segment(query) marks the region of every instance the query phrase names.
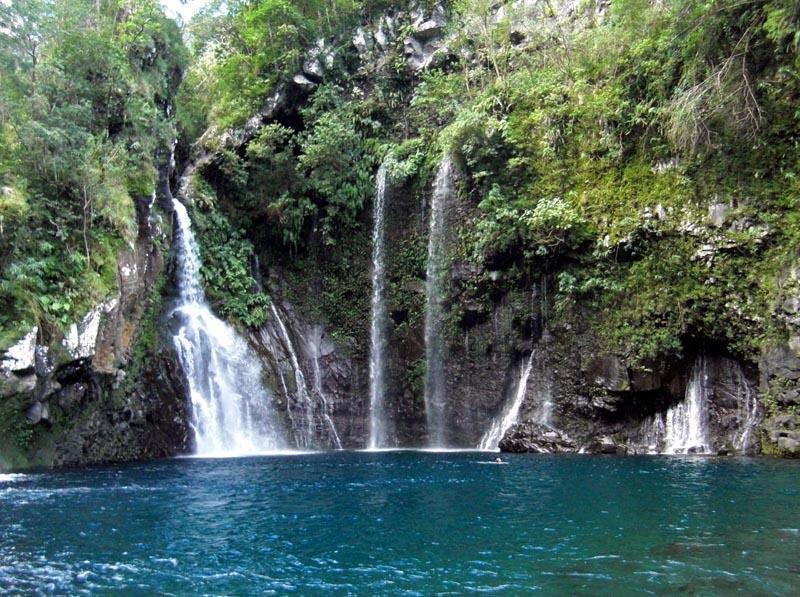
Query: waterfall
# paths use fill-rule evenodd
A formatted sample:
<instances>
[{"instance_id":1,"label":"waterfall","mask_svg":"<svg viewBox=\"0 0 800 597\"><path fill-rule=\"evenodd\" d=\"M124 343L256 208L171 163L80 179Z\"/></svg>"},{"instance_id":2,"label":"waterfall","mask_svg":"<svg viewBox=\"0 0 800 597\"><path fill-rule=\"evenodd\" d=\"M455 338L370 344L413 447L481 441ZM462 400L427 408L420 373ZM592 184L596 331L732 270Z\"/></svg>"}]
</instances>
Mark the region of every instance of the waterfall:
<instances>
[{"instance_id":1,"label":"waterfall","mask_svg":"<svg viewBox=\"0 0 800 597\"><path fill-rule=\"evenodd\" d=\"M751 453L757 440L753 431L758 421L759 402L739 363L729 359L709 361L708 357L700 356L696 361L691 373L684 400L668 409L666 413L658 412L643 421L637 433L637 446L651 453L681 454L690 452L709 453L714 446L732 446L739 453ZM712 388L716 388L715 399L719 420L715 425L711 423L709 414Z\"/></svg>"},{"instance_id":2,"label":"waterfall","mask_svg":"<svg viewBox=\"0 0 800 597\"><path fill-rule=\"evenodd\" d=\"M496 450L500 441L508 429L517 422L519 411L526 394L528 380L534 365L536 351L534 350L525 364L520 363L519 377L513 398L506 406L501 415L497 417L490 428L484 435L478 447L480 450Z\"/></svg>"},{"instance_id":3,"label":"waterfall","mask_svg":"<svg viewBox=\"0 0 800 597\"><path fill-rule=\"evenodd\" d=\"M322 390L318 359L318 349L315 345L310 351L314 365L314 383L315 393L320 403L320 409L317 408L317 402L309 391L307 382L290 334L276 307L273 302L271 309L274 320L278 328L284 349L289 358L294 380L294 399L285 379L284 372L280 371L282 385L287 399L289 414L297 447L305 449L314 448L317 444L318 418L322 424L319 430L326 429L330 435L331 443L335 448L341 449L341 444L330 413L330 406L325 395Z\"/></svg>"},{"instance_id":4,"label":"waterfall","mask_svg":"<svg viewBox=\"0 0 800 597\"><path fill-rule=\"evenodd\" d=\"M693 452L700 453L708 453L710 449L709 442L707 438L707 375L705 359L702 355L696 359L687 387L685 399L668 410L666 417L666 423L665 452L676 454Z\"/></svg>"},{"instance_id":5,"label":"waterfall","mask_svg":"<svg viewBox=\"0 0 800 597\"><path fill-rule=\"evenodd\" d=\"M201 261L185 207L178 200L173 200L177 226L176 235L176 254L178 261L178 299L172 315L180 325L173 338L179 361L189 382L191 403L191 425L194 435L196 453L202 456L252 454L286 449L286 444L274 413L271 397L261 384L262 374L256 357L245 340L229 325L215 317L207 305L199 280Z\"/></svg>"},{"instance_id":6,"label":"waterfall","mask_svg":"<svg viewBox=\"0 0 800 597\"><path fill-rule=\"evenodd\" d=\"M734 385L737 389L737 430L733 442L735 449L741 453L747 453L752 449L754 442L753 431L758 419L758 415L759 403L742 370L741 366L737 362L734 372L735 381Z\"/></svg>"},{"instance_id":7,"label":"waterfall","mask_svg":"<svg viewBox=\"0 0 800 597\"><path fill-rule=\"evenodd\" d=\"M552 381L549 373L544 367L544 362L538 367L534 368L540 371L535 371L534 382L536 404L535 417L536 422L543 426L553 428L553 420Z\"/></svg>"},{"instance_id":8,"label":"waterfall","mask_svg":"<svg viewBox=\"0 0 800 597\"><path fill-rule=\"evenodd\" d=\"M322 414L331 436L331 442L335 448L341 450L342 446L341 441L332 418L332 409L331 404L323 390L321 369L319 361L320 356L320 349L322 342L322 331L320 327L315 327L311 332L315 335L309 342L311 353L311 357L313 368L313 388L314 392L322 403Z\"/></svg>"},{"instance_id":9,"label":"waterfall","mask_svg":"<svg viewBox=\"0 0 800 597\"><path fill-rule=\"evenodd\" d=\"M640 428L639 435L641 438L641 446L646 448L648 454L656 454L661 453L664 440L666 434L666 430L663 413L659 412L650 417L643 422Z\"/></svg>"},{"instance_id":10,"label":"waterfall","mask_svg":"<svg viewBox=\"0 0 800 597\"><path fill-rule=\"evenodd\" d=\"M382 165L377 174L374 209L372 264L371 334L370 361L370 433L367 448L374 449L388 447L388 423L385 410L385 359L387 312L385 296L385 226L384 222L387 175L386 166Z\"/></svg>"},{"instance_id":11,"label":"waterfall","mask_svg":"<svg viewBox=\"0 0 800 597\"><path fill-rule=\"evenodd\" d=\"M445 213L448 200L454 193L454 170L451 156L447 155L443 160L434 181L430 214L428 253L426 272L426 303L425 326L426 370L424 395L429 445L435 448L445 447L445 394L442 329L444 321L443 289L443 279L445 275Z\"/></svg>"}]
</instances>

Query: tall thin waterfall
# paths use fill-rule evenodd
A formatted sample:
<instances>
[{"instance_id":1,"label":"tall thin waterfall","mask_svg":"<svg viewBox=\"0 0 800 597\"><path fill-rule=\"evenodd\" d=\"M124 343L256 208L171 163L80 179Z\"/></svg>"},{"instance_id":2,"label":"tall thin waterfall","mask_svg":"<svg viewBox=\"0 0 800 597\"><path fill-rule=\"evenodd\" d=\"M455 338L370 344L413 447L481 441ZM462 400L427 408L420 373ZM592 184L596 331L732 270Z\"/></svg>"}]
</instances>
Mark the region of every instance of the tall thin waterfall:
<instances>
[{"instance_id":1,"label":"tall thin waterfall","mask_svg":"<svg viewBox=\"0 0 800 597\"><path fill-rule=\"evenodd\" d=\"M208 307L199 281L200 257L185 207L178 200L173 200L177 224L176 245L179 296L172 315L180 324L173 338L174 345L190 386L191 410L191 427L194 433L196 454L206 456L225 456L268 452L287 449L286 443L274 412L271 397L262 385L262 373L257 359L246 342L232 327L215 317Z\"/></svg>"},{"instance_id":2,"label":"tall thin waterfall","mask_svg":"<svg viewBox=\"0 0 800 597\"><path fill-rule=\"evenodd\" d=\"M666 441L665 452L675 454L686 453L691 451L699 453L709 453L710 445L707 435L708 412L707 405L707 375L705 357L701 355L695 361L687 388L685 399L668 410L666 417Z\"/></svg>"},{"instance_id":3,"label":"tall thin waterfall","mask_svg":"<svg viewBox=\"0 0 800 597\"><path fill-rule=\"evenodd\" d=\"M443 291L443 280L446 273L445 244L446 229L445 216L448 201L454 194L454 164L449 154L443 159L434 181L430 214L428 253L426 272L426 306L425 329L426 364L425 393L425 404L429 445L435 448L446 447L445 390L442 329L444 320Z\"/></svg>"},{"instance_id":4,"label":"tall thin waterfall","mask_svg":"<svg viewBox=\"0 0 800 597\"><path fill-rule=\"evenodd\" d=\"M533 368L536 354L534 350L525 364L520 366L519 376L514 395L513 400L509 401L500 416L497 417L490 428L484 435L479 445L479 449L484 450L496 450L500 441L508 429L517 422L520 408L525 397L529 377Z\"/></svg>"},{"instance_id":5,"label":"tall thin waterfall","mask_svg":"<svg viewBox=\"0 0 800 597\"><path fill-rule=\"evenodd\" d=\"M374 223L373 227L371 325L370 370L370 433L367 448L374 449L387 447L389 430L385 409L385 360L387 312L385 292L386 281L385 276L385 225L384 221L387 172L385 165L378 170L374 203Z\"/></svg>"}]
</instances>

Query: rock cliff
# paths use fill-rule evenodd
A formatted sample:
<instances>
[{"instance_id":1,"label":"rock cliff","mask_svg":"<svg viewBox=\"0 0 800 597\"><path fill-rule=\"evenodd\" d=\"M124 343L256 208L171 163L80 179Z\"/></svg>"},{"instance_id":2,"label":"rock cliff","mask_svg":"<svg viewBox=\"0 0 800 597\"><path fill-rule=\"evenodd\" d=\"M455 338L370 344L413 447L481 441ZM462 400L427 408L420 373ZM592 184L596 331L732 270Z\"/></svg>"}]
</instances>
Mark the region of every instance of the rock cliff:
<instances>
[{"instance_id":1,"label":"rock cliff","mask_svg":"<svg viewBox=\"0 0 800 597\"><path fill-rule=\"evenodd\" d=\"M39 331L34 329L6 353L0 380L4 431L0 453L0 467L12 467L62 465L76 466L102 462L171 456L187 452L190 442L183 375L171 353L159 345L160 294L164 265L162 252L163 236L159 216L154 212L154 197L141 197L136 200L138 231L135 243L121 252L118 258L118 295L91 312L63 338L54 338L48 343L42 343Z\"/></svg>"}]
</instances>

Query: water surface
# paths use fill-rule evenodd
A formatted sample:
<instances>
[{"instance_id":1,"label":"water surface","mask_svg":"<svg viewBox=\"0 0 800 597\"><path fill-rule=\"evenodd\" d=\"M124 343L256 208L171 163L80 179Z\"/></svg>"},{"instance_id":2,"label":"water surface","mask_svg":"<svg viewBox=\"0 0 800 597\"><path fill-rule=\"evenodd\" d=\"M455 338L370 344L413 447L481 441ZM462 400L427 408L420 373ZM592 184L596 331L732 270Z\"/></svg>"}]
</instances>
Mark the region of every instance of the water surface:
<instances>
[{"instance_id":1,"label":"water surface","mask_svg":"<svg viewBox=\"0 0 800 597\"><path fill-rule=\"evenodd\" d=\"M768 460L661 457L508 456L508 464L493 465L494 453L337 452L234 459L188 459L104 468L0 476L0 594L191 595L465 595L474 593L564 595L788 595L800 592L800 463Z\"/></svg>"}]
</instances>

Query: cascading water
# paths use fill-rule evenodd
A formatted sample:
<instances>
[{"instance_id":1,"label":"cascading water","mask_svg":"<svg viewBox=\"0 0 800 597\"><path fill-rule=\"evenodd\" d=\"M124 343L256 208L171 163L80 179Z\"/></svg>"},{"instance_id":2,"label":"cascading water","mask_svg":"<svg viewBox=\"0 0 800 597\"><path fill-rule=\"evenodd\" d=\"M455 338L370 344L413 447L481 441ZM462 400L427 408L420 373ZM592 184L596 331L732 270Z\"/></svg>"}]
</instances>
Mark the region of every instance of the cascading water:
<instances>
[{"instance_id":1,"label":"cascading water","mask_svg":"<svg viewBox=\"0 0 800 597\"><path fill-rule=\"evenodd\" d=\"M521 364L518 380L513 398L506 406L501 415L497 417L490 428L484 435L478 447L481 450L497 450L500 441L508 429L517 422L519 411L526 394L528 380L534 365L536 351L534 350L525 364Z\"/></svg>"},{"instance_id":2,"label":"cascading water","mask_svg":"<svg viewBox=\"0 0 800 597\"><path fill-rule=\"evenodd\" d=\"M322 343L321 330L318 326L312 329L313 336L308 343L311 351L311 358L313 366L313 390L322 404L322 415L329 429L331 442L336 449L342 449L341 441L332 418L331 409L331 404L323 390L321 369L319 361L320 357L320 347Z\"/></svg>"},{"instance_id":3,"label":"cascading water","mask_svg":"<svg viewBox=\"0 0 800 597\"><path fill-rule=\"evenodd\" d=\"M305 379L287 329L273 303L271 307L272 314L280 332L286 350L290 357L298 404L293 404L290 400L288 408L293 425L295 441L298 448L309 448L313 446L315 436L314 431L314 404L307 392ZM299 412L300 418L295 416Z\"/></svg>"},{"instance_id":4,"label":"cascading water","mask_svg":"<svg viewBox=\"0 0 800 597\"><path fill-rule=\"evenodd\" d=\"M734 439L734 447L741 453L747 453L751 451L755 442L753 430L758 420L759 403L756 398L755 393L748 382L741 367L737 364L734 370L735 381L734 387L738 388L737 397L737 419L738 429Z\"/></svg>"},{"instance_id":5,"label":"cascading water","mask_svg":"<svg viewBox=\"0 0 800 597\"><path fill-rule=\"evenodd\" d=\"M341 449L341 443L330 413L330 406L322 389L319 367L317 345L312 346L309 351L314 367L314 393L310 392L309 387L290 333L274 303L270 307L274 321L277 326L284 352L288 355L293 376L294 398L286 382L284 371L280 371L281 380L288 403L288 411L292 425L295 442L298 448L308 449L317 447L320 433L327 433L334 448ZM276 346L271 349L276 352ZM319 401L315 400L314 394Z\"/></svg>"},{"instance_id":6,"label":"cascading water","mask_svg":"<svg viewBox=\"0 0 800 597\"><path fill-rule=\"evenodd\" d=\"M372 260L371 338L370 359L370 433L368 443L368 449L387 448L389 431L385 408L385 357L387 313L385 294L385 225L384 220L387 171L385 166L381 166L377 174L374 209L374 216Z\"/></svg>"},{"instance_id":7,"label":"cascading water","mask_svg":"<svg viewBox=\"0 0 800 597\"><path fill-rule=\"evenodd\" d=\"M685 399L668 410L665 425L665 452L675 454L692 452L699 453L709 453L710 445L707 435L707 375L705 359L701 354L696 360L687 386Z\"/></svg>"},{"instance_id":8,"label":"cascading water","mask_svg":"<svg viewBox=\"0 0 800 597\"><path fill-rule=\"evenodd\" d=\"M286 443L273 411L272 398L261 385L262 374L257 359L244 339L239 336L233 328L213 315L205 301L204 293L199 283L200 258L186 209L179 201L173 200L177 225L176 238L176 254L178 261L178 299L172 315L180 325L172 340L190 386L191 412L196 454L204 456L226 456L269 452L287 449Z\"/></svg>"},{"instance_id":9,"label":"cascading water","mask_svg":"<svg viewBox=\"0 0 800 597\"><path fill-rule=\"evenodd\" d=\"M649 454L661 454L666 434L666 430L663 413L659 412L645 420L640 427L639 435L641 439L640 444Z\"/></svg>"},{"instance_id":10,"label":"cascading water","mask_svg":"<svg viewBox=\"0 0 800 597\"><path fill-rule=\"evenodd\" d=\"M446 266L445 259L445 213L448 201L454 195L454 165L450 155L446 155L441 164L434 181L430 214L428 253L426 272L426 306L425 329L426 367L425 387L424 394L429 446L435 448L446 447L445 395L442 329L444 320L443 281Z\"/></svg>"}]
</instances>

